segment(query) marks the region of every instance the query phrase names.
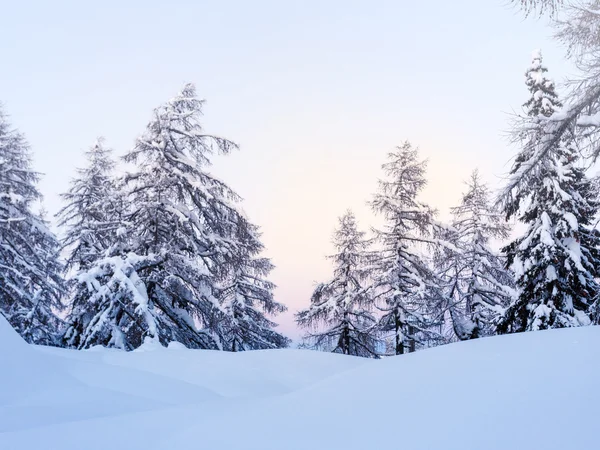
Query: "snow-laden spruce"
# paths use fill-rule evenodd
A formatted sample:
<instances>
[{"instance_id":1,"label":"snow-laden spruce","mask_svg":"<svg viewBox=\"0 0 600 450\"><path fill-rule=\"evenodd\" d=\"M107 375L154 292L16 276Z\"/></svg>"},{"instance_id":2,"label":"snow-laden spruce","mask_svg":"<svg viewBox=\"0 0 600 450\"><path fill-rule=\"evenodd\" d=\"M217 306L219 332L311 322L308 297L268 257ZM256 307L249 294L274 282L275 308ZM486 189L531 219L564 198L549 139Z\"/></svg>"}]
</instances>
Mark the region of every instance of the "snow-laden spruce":
<instances>
[{"instance_id":1,"label":"snow-laden spruce","mask_svg":"<svg viewBox=\"0 0 600 450\"><path fill-rule=\"evenodd\" d=\"M368 250L369 243L365 238L365 233L358 230L355 215L349 210L339 220L339 225L333 236L333 243L336 253L328 258L333 261L334 267L333 279L319 284L312 295L310 307L297 313L296 320L299 326L308 330L305 340L307 345L326 351L358 356L372 357L377 355L377 322L371 311L372 307L372 300L366 287L369 273L367 268L370 257Z\"/></svg>"},{"instance_id":2,"label":"snow-laden spruce","mask_svg":"<svg viewBox=\"0 0 600 450\"><path fill-rule=\"evenodd\" d=\"M600 3L596 0L587 0L580 2L564 0L563 19L554 23L558 30L557 37L569 50L568 55L579 69L579 73L567 82L568 90L563 107L558 109L551 115L539 114L531 115L518 121L516 134L520 135L533 129L538 130L539 139L529 140L524 144L524 148L529 154L529 164L521 166L510 178L502 193L501 200L504 204L514 198L514 191L526 189L530 179L540 167L539 161L544 159L557 148L566 139L571 139L575 134L579 149L586 159L596 161L600 153L600 37L598 33L600 26ZM528 6L536 6L556 5L563 2L559 0L520 0Z\"/></svg>"},{"instance_id":3,"label":"snow-laden spruce","mask_svg":"<svg viewBox=\"0 0 600 450\"><path fill-rule=\"evenodd\" d=\"M291 341L274 329L277 325L266 316L274 315L288 310L284 305L275 301L273 297L273 292L275 285L266 278L273 268L272 264L269 259L257 256L263 251L263 245L260 241L257 227L248 223L243 225L239 243L236 247L233 262L228 266L224 280L219 283L217 290L218 294L219 308L216 314L214 332L222 349L230 351L238 351L280 348L287 347Z\"/></svg>"},{"instance_id":4,"label":"snow-laden spruce","mask_svg":"<svg viewBox=\"0 0 600 450\"><path fill-rule=\"evenodd\" d=\"M57 213L58 223L65 232L61 242L65 253L68 284L69 289L66 302L68 306L67 328L63 337L64 345L76 348L83 348L90 345L87 340L89 330L108 318L93 293L94 289L88 285L87 271L94 269L97 264L119 240L118 231L122 224L122 217L126 212L125 203L121 197L114 174L115 162L112 157L112 150L105 146L103 137L98 139L85 154L87 162L87 167L77 170L77 177L72 180L69 191L61 196L67 204ZM105 341L95 341L96 344L108 345L111 335L105 332ZM120 332L116 328L113 335L120 336Z\"/></svg>"},{"instance_id":5,"label":"snow-laden spruce","mask_svg":"<svg viewBox=\"0 0 600 450\"><path fill-rule=\"evenodd\" d=\"M523 193L533 190L538 179L541 163L546 157L540 157L534 145L547 138L541 125L529 123L532 118L546 118L551 116L562 107L555 90L555 84L547 75L548 69L544 66L540 49L532 52L532 62L525 74L525 83L530 93L529 99L522 105L526 116L518 117L513 125L515 129L515 140L522 148L515 158L505 187L501 197L502 207L509 218L517 214L526 197Z\"/></svg>"},{"instance_id":6,"label":"snow-laden spruce","mask_svg":"<svg viewBox=\"0 0 600 450\"><path fill-rule=\"evenodd\" d=\"M42 197L36 187L40 174L32 171L30 149L23 135L11 127L5 114L0 108L0 311L17 331L30 343L50 345L57 345L62 323L56 314L62 307L60 301L63 285L61 274L62 268L58 260L59 245L42 216L31 211L33 206Z\"/></svg>"},{"instance_id":7,"label":"snow-laden spruce","mask_svg":"<svg viewBox=\"0 0 600 450\"><path fill-rule=\"evenodd\" d=\"M91 264L104 255L105 251L111 246L119 223L118 218L121 213L119 204L116 200L116 181L114 174L115 162L112 157L112 150L106 147L103 138L98 138L86 153L87 167L77 170L77 177L71 181L69 191L60 197L67 203L57 214L58 226L62 228L64 235L60 241L66 252L66 269L77 271L87 269Z\"/></svg>"},{"instance_id":8,"label":"snow-laden spruce","mask_svg":"<svg viewBox=\"0 0 600 450\"><path fill-rule=\"evenodd\" d=\"M374 280L371 287L372 294L383 314L380 320L380 327L383 332L393 332L394 353L401 354L407 350L414 351L417 345L428 346L442 338L433 328L441 321L440 306L444 301L444 295L438 278L423 255L425 249L434 243L432 232L435 227L433 210L418 200L418 195L426 184L425 174L426 162L419 159L418 149L413 147L408 141L387 156L389 161L382 166L387 178L379 182L379 191L371 202L372 209L382 215L386 221L382 230L376 230L376 239L380 247L372 266Z\"/></svg>"},{"instance_id":9,"label":"snow-laden spruce","mask_svg":"<svg viewBox=\"0 0 600 450\"><path fill-rule=\"evenodd\" d=\"M536 167L529 172L527 184L513 188L512 199L504 205L507 218L514 217L528 226L525 233L502 250L507 254L508 263L515 273L519 295L507 310L498 328L501 333L585 325L590 323L590 315L599 294L599 287L596 280L600 275L600 235L591 225L599 209L598 194L578 159L577 141L573 135L563 135L556 139L554 147L540 159L532 152L530 143L545 139L546 130L542 126L529 129L523 136L523 149L516 159L511 174L518 173L523 166ZM544 102L557 96L541 96L536 85L528 85L532 97L526 104L528 115L552 115L552 109L544 111ZM552 90L553 84L546 84Z\"/></svg>"},{"instance_id":10,"label":"snow-laden spruce","mask_svg":"<svg viewBox=\"0 0 600 450\"><path fill-rule=\"evenodd\" d=\"M481 182L478 171L474 170L467 184L467 190L462 197L461 204L451 210L453 218L451 224L443 238L452 243L454 248L440 247L436 260L438 274L444 281L447 287L448 303L447 307L455 336L461 340L471 339L495 334L496 323L514 296L512 273L505 269L505 260L490 247L494 240L499 241L507 238L510 228L491 200L491 194L486 184Z\"/></svg>"},{"instance_id":11,"label":"snow-laden spruce","mask_svg":"<svg viewBox=\"0 0 600 450\"><path fill-rule=\"evenodd\" d=\"M288 340L273 330L274 325L264 314L284 311L284 307L273 300L273 285L265 279L271 268L270 261L257 257L262 249L257 227L250 223L238 207L239 197L225 184L207 171L212 153L227 153L238 147L229 140L206 134L201 127L202 101L197 99L193 85L186 85L180 94L154 111L154 116L132 150L125 155L125 161L135 165L136 170L123 178L122 194L129 206L117 234L117 240L93 266L78 276L79 282L87 284L93 317L83 334L80 348L99 344L129 349L137 348L147 339L158 341L164 345L174 340L190 348L205 348L235 350L287 346Z\"/></svg>"}]
</instances>

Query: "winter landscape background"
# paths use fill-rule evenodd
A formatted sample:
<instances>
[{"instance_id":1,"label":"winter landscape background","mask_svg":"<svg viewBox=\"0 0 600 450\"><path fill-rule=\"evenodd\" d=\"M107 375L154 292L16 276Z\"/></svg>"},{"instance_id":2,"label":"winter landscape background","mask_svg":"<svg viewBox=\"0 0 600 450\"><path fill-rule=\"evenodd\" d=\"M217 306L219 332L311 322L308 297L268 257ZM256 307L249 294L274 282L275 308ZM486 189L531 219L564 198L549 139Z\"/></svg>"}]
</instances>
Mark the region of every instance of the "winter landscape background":
<instances>
[{"instance_id":1,"label":"winter landscape background","mask_svg":"<svg viewBox=\"0 0 600 450\"><path fill-rule=\"evenodd\" d=\"M368 8L362 2L292 5L194 2L83 6L73 3L9 5L5 41L19 42L5 51L9 69L0 78L0 201L0 448L13 450L102 448L319 449L409 448L414 449L595 449L593 428L600 414L593 382L598 372L600 329L600 0L518 0L484 5L462 2L402 5L384 1Z\"/></svg>"},{"instance_id":2,"label":"winter landscape background","mask_svg":"<svg viewBox=\"0 0 600 450\"><path fill-rule=\"evenodd\" d=\"M529 20L506 0L454 2L391 2L334 1L284 5L277 1L179 2L174 5L153 1L83 5L76 2L7 2L2 11L7 20L0 33L4 43L17 39L18 44L4 46L4 61L12 70L1 72L2 101L13 125L25 133L34 151L34 167L45 174L39 184L50 217L62 207L59 194L65 192L76 168L84 165L84 152L100 134L119 156L125 153L144 128L154 108L174 95L185 82L195 82L199 97L207 100L203 122L207 131L239 142L241 150L223 158L213 157L214 172L244 197L243 206L252 220L262 228L266 253L276 265L271 278L277 286L276 295L290 310L277 318L283 332L297 341L301 333L294 324L293 311L307 306L315 283L328 278L332 265L323 257L333 252L330 239L338 217L351 207L363 229L378 223L367 203L374 191L387 153L406 139L420 147L422 157L429 159L427 182L422 199L440 210L441 218L449 218L448 208L457 204L471 171L477 166L484 181L499 187L517 150L507 145L508 116L519 111L527 95L522 79L533 49L541 48L552 76L558 83L574 71L573 63L564 58L564 49L552 40L547 18Z\"/></svg>"}]
</instances>

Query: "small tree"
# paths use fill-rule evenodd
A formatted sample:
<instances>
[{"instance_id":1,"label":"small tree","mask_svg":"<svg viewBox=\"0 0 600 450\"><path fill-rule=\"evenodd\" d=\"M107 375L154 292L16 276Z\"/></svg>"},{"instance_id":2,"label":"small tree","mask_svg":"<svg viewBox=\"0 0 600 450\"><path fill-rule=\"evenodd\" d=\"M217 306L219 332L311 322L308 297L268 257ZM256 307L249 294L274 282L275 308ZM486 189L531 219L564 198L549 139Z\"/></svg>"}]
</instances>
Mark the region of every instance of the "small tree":
<instances>
[{"instance_id":1,"label":"small tree","mask_svg":"<svg viewBox=\"0 0 600 450\"><path fill-rule=\"evenodd\" d=\"M55 313L63 307L60 300L63 289L63 283L60 273L62 269L58 261L58 243L55 237L50 231L43 217L32 212L32 204L42 198L36 187L40 175L31 170L30 150L23 135L11 128L4 113L0 109L0 311L17 331L30 343L50 345L57 345L62 322Z\"/></svg>"},{"instance_id":2,"label":"small tree","mask_svg":"<svg viewBox=\"0 0 600 450\"><path fill-rule=\"evenodd\" d=\"M266 314L273 315L286 311L286 307L274 300L273 293L275 285L266 278L274 266L268 258L258 257L264 247L259 238L258 228L250 224L240 224L235 239L238 243L237 252L219 289L219 309L216 316L217 321L214 328L224 350L237 351L278 348L288 347L290 340L273 329L278 325L266 318Z\"/></svg>"},{"instance_id":3,"label":"small tree","mask_svg":"<svg viewBox=\"0 0 600 450\"><path fill-rule=\"evenodd\" d=\"M90 282L90 274L106 273L106 265L101 272L95 272L100 268L99 261L104 260L109 252L114 251L120 239L118 231L123 227L122 219L127 213L124 201L113 173L115 166L111 150L105 146L103 138L99 138L86 153L87 164L85 168L77 170L78 176L72 180L69 191L61 196L67 204L57 213L58 223L65 231L62 241L63 250L66 251L66 264L69 292L68 300L69 312L67 316L67 326L63 339L66 346L77 348L83 348L93 345L109 345L113 331L121 343L121 333L114 325L110 327L111 332L105 329L105 334L97 340L91 337L101 335L102 326L98 325L98 319L108 320L105 307L95 294L95 287ZM96 331L90 333L91 328Z\"/></svg>"},{"instance_id":4,"label":"small tree","mask_svg":"<svg viewBox=\"0 0 600 450\"><path fill-rule=\"evenodd\" d=\"M376 236L381 248L373 264L374 274L374 281L371 287L376 301L380 303L379 307L384 313L379 322L382 332L393 331L395 342L395 354L403 354L405 350L414 351L417 343L423 346L442 337L432 329L441 320L440 307L445 300L440 282L420 251L436 242L431 238L434 226L434 212L426 205L417 200L417 196L426 184L425 175L426 163L418 159L418 149L413 147L409 142L405 142L397 151L389 154L389 162L382 166L389 179L380 182L379 190L371 204L374 210L385 216L386 222L384 229L376 231Z\"/></svg>"},{"instance_id":5,"label":"small tree","mask_svg":"<svg viewBox=\"0 0 600 450\"><path fill-rule=\"evenodd\" d=\"M310 307L297 313L296 320L299 326L311 330L305 337L309 344L324 350L356 356L373 357L377 355L377 347L376 320L369 310L372 306L372 301L364 284L368 277L368 271L365 265L368 261L368 243L364 237L364 232L358 231L355 216L351 211L347 211L339 220L339 227L334 231L333 243L337 252L329 257L335 264L333 280L319 284L312 295Z\"/></svg>"},{"instance_id":6,"label":"small tree","mask_svg":"<svg viewBox=\"0 0 600 450\"><path fill-rule=\"evenodd\" d=\"M497 321L509 304L514 294L512 274L505 269L505 260L490 248L492 240L502 240L508 237L509 227L499 212L495 210L489 190L481 181L478 172L474 171L468 183L468 188L459 206L452 208L453 219L451 230L446 238L454 245L455 249L443 248L443 254L438 258L439 276L447 282L450 302L448 307L456 337L463 340L494 334Z\"/></svg>"}]
</instances>

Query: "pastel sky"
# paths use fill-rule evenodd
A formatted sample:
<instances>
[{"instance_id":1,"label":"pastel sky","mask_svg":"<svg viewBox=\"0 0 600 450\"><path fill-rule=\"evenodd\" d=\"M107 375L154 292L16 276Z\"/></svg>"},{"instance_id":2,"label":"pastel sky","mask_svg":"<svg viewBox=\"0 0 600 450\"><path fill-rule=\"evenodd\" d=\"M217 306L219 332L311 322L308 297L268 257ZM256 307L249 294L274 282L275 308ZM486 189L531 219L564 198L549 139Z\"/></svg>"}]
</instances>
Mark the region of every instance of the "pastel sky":
<instances>
[{"instance_id":1,"label":"pastel sky","mask_svg":"<svg viewBox=\"0 0 600 450\"><path fill-rule=\"evenodd\" d=\"M245 198L243 206L252 220L261 226L268 255L277 266L272 275L278 300L288 305L290 312L277 318L283 332L296 339L300 335L293 322L293 312L308 305L314 283L328 278L331 268L324 256L331 252L330 237L340 214L352 207L364 229L378 223L366 204L374 191L387 153L406 139L419 146L423 157L429 159L429 184L422 199L439 208L442 220L450 207L458 202L467 177L476 166L491 186L499 186L515 150L508 147L505 136L509 117L528 98L523 76L533 49L541 48L552 76L559 82L573 70L564 59L564 51L550 38L552 31L543 21L526 18L506 0L456 0L402 1L394 0L226 1L29 1L4 2L0 32L0 99L13 124L26 134L35 155L34 167L45 174L40 186L48 213L54 214L85 149L101 134L119 155L124 153L144 129L153 108L174 95L186 81L196 83L199 95L205 99L205 130L230 138L241 145L239 153L215 159L214 172Z\"/></svg>"}]
</instances>

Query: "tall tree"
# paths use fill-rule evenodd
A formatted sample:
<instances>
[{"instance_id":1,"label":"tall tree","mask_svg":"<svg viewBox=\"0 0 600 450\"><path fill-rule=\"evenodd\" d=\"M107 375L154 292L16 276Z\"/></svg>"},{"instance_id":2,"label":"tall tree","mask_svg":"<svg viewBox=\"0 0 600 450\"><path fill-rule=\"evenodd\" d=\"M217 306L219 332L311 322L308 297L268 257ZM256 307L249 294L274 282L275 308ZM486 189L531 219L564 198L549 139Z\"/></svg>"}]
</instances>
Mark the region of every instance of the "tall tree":
<instances>
[{"instance_id":1,"label":"tall tree","mask_svg":"<svg viewBox=\"0 0 600 450\"><path fill-rule=\"evenodd\" d=\"M58 242L41 216L32 212L32 205L42 197L36 187L40 175L31 169L30 149L23 135L11 127L5 114L0 109L0 311L17 331L30 343L49 345L56 345L58 336L62 323L56 314L62 307L60 300L63 284L60 274L62 269L58 259Z\"/></svg>"},{"instance_id":2,"label":"tall tree","mask_svg":"<svg viewBox=\"0 0 600 450\"><path fill-rule=\"evenodd\" d=\"M117 232L121 224L121 218L125 214L124 205L117 187L117 181L114 175L115 162L112 157L112 150L106 147L103 138L99 138L85 154L87 161L86 167L78 170L76 178L71 181L70 190L61 196L66 204L57 214L58 224L65 231L61 243L66 255L66 267L69 291L67 325L63 339L66 346L78 348L83 345L82 338L97 312L94 305L90 303L92 291L85 280L80 282L78 276L93 268L96 263L105 257L106 253L118 241Z\"/></svg>"},{"instance_id":3,"label":"tall tree","mask_svg":"<svg viewBox=\"0 0 600 450\"><path fill-rule=\"evenodd\" d=\"M296 320L299 326L311 330L305 337L308 343L318 348L343 354L367 357L377 356L377 339L376 320L371 312L373 303L365 284L369 276L368 265L369 260L368 243L365 239L365 233L358 230L355 215L349 210L339 220L339 227L334 231L333 242L336 253L328 258L334 262L334 276L330 281L319 284L312 295L310 307L297 313Z\"/></svg>"},{"instance_id":4,"label":"tall tree","mask_svg":"<svg viewBox=\"0 0 600 450\"><path fill-rule=\"evenodd\" d=\"M499 333L583 325L589 323L590 307L600 292L596 279L600 274L600 235L590 227L599 209L598 194L579 163L576 142L572 136L563 135L557 140L554 148L540 159L531 150L530 142L545 139L545 129L537 127L522 135L523 149L515 161L512 172L517 173L524 167L536 165L536 171L530 172L526 190L516 188L504 209L508 218L515 216L528 226L525 234L504 248L509 264L516 273L519 295L507 310L499 326ZM539 77L540 82L529 86L531 97L526 105L529 116L553 115L552 107L544 111L544 103L557 96L539 96L539 85L545 77ZM544 82L548 88L554 85Z\"/></svg>"},{"instance_id":5,"label":"tall tree","mask_svg":"<svg viewBox=\"0 0 600 450\"><path fill-rule=\"evenodd\" d=\"M131 207L123 221L119 243L108 250L105 257L79 278L90 286L96 313L82 345L115 345L130 349L139 346L147 337L165 344L176 340L191 348L228 348L222 333L229 313L237 314L241 310L236 307L228 309L222 304L232 291L236 300L245 295L247 316L265 309L275 312L284 308L270 298L271 285L262 278L270 268L270 263L255 257L262 248L256 229L238 209L239 197L225 184L207 171L213 152L226 153L238 147L229 140L205 134L200 123L203 102L197 99L193 85L186 85L179 95L155 110L154 117L134 147L124 158L126 162L135 164L137 170L123 178L124 190ZM256 326L263 331L263 343L276 341L275 334L264 336L271 323L265 319ZM243 348L252 348L260 344L244 342ZM254 329L250 332L253 339L259 340ZM260 299L250 298L260 291Z\"/></svg>"},{"instance_id":6,"label":"tall tree","mask_svg":"<svg viewBox=\"0 0 600 450\"><path fill-rule=\"evenodd\" d=\"M395 354L403 354L405 350L414 351L417 344L426 345L428 341L435 340L441 337L431 328L440 320L438 307L443 301L442 286L422 254L425 246L433 244L432 233L434 226L434 211L417 199L418 195L426 184L425 174L426 162L419 160L418 149L413 147L408 141L387 156L389 161L382 166L388 178L379 182L379 190L371 203L372 208L387 220L384 228L375 232L381 249L373 265L374 271L374 280L372 287L376 301L381 304L380 308L384 313L380 321L382 332L394 332Z\"/></svg>"},{"instance_id":7,"label":"tall tree","mask_svg":"<svg viewBox=\"0 0 600 450\"><path fill-rule=\"evenodd\" d=\"M512 274L505 269L505 259L491 249L492 241L499 241L507 238L510 229L501 214L494 208L488 186L481 182L477 169L472 174L459 206L452 208L452 236L444 238L454 244L455 249L442 248L443 254L437 259L441 277L447 281L449 302L448 306L455 334L459 339L464 340L494 334L497 320L503 313L514 295Z\"/></svg>"}]
</instances>

